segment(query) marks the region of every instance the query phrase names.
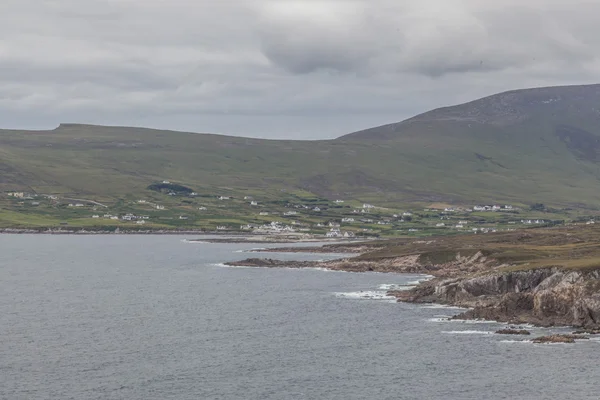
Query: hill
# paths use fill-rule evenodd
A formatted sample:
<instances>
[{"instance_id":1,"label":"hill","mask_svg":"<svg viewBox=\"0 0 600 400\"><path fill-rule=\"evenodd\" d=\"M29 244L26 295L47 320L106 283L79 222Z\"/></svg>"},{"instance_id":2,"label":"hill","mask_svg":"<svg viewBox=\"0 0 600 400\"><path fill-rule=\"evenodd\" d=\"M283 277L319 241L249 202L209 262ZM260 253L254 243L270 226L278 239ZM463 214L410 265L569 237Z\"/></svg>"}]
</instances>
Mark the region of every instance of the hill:
<instances>
[{"instance_id":1,"label":"hill","mask_svg":"<svg viewBox=\"0 0 600 400\"><path fill-rule=\"evenodd\" d=\"M265 140L137 128L63 124L54 130L44 131L0 130L0 192L19 190L75 196L111 201L148 194L148 185L169 179L197 191L246 190L271 192L303 190L328 199L343 198L376 202L380 205L441 202L460 204L499 202L523 204L541 203L563 207L596 208L600 206L600 85L589 85L520 90L503 93L460 105L433 110L402 122L355 133L334 140L320 141Z\"/></svg>"}]
</instances>

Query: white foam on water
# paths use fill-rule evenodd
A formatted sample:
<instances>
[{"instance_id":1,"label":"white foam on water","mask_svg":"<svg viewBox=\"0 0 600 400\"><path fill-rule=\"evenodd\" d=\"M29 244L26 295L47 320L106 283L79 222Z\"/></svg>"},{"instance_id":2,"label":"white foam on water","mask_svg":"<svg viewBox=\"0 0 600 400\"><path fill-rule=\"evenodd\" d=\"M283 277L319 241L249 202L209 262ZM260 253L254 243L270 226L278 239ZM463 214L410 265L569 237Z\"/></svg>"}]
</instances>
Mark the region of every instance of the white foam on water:
<instances>
[{"instance_id":1,"label":"white foam on water","mask_svg":"<svg viewBox=\"0 0 600 400\"><path fill-rule=\"evenodd\" d=\"M502 340L498 342L501 343L509 343L526 344L530 344L534 343L530 340Z\"/></svg>"},{"instance_id":2,"label":"white foam on water","mask_svg":"<svg viewBox=\"0 0 600 400\"><path fill-rule=\"evenodd\" d=\"M309 267L305 268L296 268L296 270L308 270L326 272L347 272L345 271L337 271L326 268L320 267ZM295 268L291 268L289 269L293 269Z\"/></svg>"},{"instance_id":3,"label":"white foam on water","mask_svg":"<svg viewBox=\"0 0 600 400\"><path fill-rule=\"evenodd\" d=\"M246 269L253 269L258 267L248 266L237 266L227 265L223 263L216 263L210 265L222 268L229 268Z\"/></svg>"},{"instance_id":4,"label":"white foam on water","mask_svg":"<svg viewBox=\"0 0 600 400\"><path fill-rule=\"evenodd\" d=\"M426 320L429 322L448 322L452 321L449 319L452 317L448 316L439 316L441 317L430 318Z\"/></svg>"},{"instance_id":5,"label":"white foam on water","mask_svg":"<svg viewBox=\"0 0 600 400\"><path fill-rule=\"evenodd\" d=\"M460 323L470 325L486 324L505 325L509 325L508 323L504 323L495 321L485 320L468 320L452 319L452 316L437 316L439 317L429 319L426 321L433 322L443 322Z\"/></svg>"},{"instance_id":6,"label":"white foam on water","mask_svg":"<svg viewBox=\"0 0 600 400\"><path fill-rule=\"evenodd\" d=\"M397 291L409 290L415 287L416 286L411 285L401 284L382 284L378 286L378 289L383 290L399 290Z\"/></svg>"},{"instance_id":7,"label":"white foam on water","mask_svg":"<svg viewBox=\"0 0 600 400\"><path fill-rule=\"evenodd\" d=\"M406 285L416 286L431 279L432 278L422 278L424 279L420 279L407 282Z\"/></svg>"},{"instance_id":8,"label":"white foam on water","mask_svg":"<svg viewBox=\"0 0 600 400\"><path fill-rule=\"evenodd\" d=\"M490 335L494 334L494 332L488 331L466 330L462 331L442 331L442 333L449 334L453 334L472 335Z\"/></svg>"},{"instance_id":9,"label":"white foam on water","mask_svg":"<svg viewBox=\"0 0 600 400\"><path fill-rule=\"evenodd\" d=\"M360 291L356 292L338 292L334 293L336 297L341 298L359 300L394 300L395 302L395 297L387 295L387 292L383 291Z\"/></svg>"}]
</instances>

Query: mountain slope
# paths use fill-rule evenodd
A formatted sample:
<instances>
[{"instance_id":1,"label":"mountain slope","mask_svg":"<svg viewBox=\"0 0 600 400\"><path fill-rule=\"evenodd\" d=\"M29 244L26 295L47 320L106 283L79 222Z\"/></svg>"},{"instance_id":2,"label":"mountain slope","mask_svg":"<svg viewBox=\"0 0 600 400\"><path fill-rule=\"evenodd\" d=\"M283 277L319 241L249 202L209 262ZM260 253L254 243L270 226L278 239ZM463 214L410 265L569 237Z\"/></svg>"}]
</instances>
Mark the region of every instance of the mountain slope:
<instances>
[{"instance_id":1,"label":"mountain slope","mask_svg":"<svg viewBox=\"0 0 600 400\"><path fill-rule=\"evenodd\" d=\"M211 191L222 187L259 190L302 189L331 198L344 197L386 203L411 203L441 201L463 203L483 202L542 203L566 206L600 207L600 85L520 90L504 93L460 105L431 111L402 122L362 131L329 141L277 141L133 128L64 124L51 131L0 131L0 191L29 190L45 193L83 194L97 198L114 199L143 194L150 183L164 179L180 182L199 190Z\"/></svg>"}]
</instances>

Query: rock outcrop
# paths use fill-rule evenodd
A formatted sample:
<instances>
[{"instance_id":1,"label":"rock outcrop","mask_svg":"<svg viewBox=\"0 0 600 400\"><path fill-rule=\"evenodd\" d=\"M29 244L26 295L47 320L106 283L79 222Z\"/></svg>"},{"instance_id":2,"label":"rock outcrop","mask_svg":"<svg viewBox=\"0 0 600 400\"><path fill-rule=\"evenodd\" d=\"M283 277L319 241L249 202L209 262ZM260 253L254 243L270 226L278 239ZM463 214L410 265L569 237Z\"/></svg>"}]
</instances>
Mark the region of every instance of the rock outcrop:
<instances>
[{"instance_id":1,"label":"rock outcrop","mask_svg":"<svg viewBox=\"0 0 600 400\"><path fill-rule=\"evenodd\" d=\"M530 331L522 329L514 329L508 328L510 329L502 329L495 332L496 334L507 335L530 335L531 333Z\"/></svg>"},{"instance_id":2,"label":"rock outcrop","mask_svg":"<svg viewBox=\"0 0 600 400\"><path fill-rule=\"evenodd\" d=\"M577 335L559 334L555 334L557 335L552 335L539 337L532 340L533 343L573 343L577 340L585 340L590 338L582 336Z\"/></svg>"},{"instance_id":3,"label":"rock outcrop","mask_svg":"<svg viewBox=\"0 0 600 400\"><path fill-rule=\"evenodd\" d=\"M480 276L430 281L410 291L393 293L400 301L417 302L433 302L460 306L471 309L456 317L458 319L483 319L514 323L531 323L541 326L567 325L592 329L600 329L600 270L588 271L572 271L555 268L521 271L495 272Z\"/></svg>"}]
</instances>

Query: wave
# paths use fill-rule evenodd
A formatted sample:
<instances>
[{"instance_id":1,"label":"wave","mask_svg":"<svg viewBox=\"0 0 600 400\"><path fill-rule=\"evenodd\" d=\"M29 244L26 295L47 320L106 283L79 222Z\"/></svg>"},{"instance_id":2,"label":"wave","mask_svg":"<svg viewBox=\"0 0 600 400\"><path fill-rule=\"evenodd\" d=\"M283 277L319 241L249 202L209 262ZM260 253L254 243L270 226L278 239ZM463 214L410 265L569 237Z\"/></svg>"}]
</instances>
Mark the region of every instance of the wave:
<instances>
[{"instance_id":1,"label":"wave","mask_svg":"<svg viewBox=\"0 0 600 400\"><path fill-rule=\"evenodd\" d=\"M494 321L490 320L470 320L452 319L452 316L440 316L435 318L430 318L426 321L433 322L447 322L467 324L467 325L474 324L485 324L506 325L511 325L503 322Z\"/></svg>"},{"instance_id":2,"label":"wave","mask_svg":"<svg viewBox=\"0 0 600 400\"><path fill-rule=\"evenodd\" d=\"M450 334L455 334L474 335L490 335L494 334L494 332L488 331L466 330L462 331L444 331L441 333Z\"/></svg>"},{"instance_id":3,"label":"wave","mask_svg":"<svg viewBox=\"0 0 600 400\"><path fill-rule=\"evenodd\" d=\"M334 293L336 297L341 298L360 300L394 300L395 303L395 297L387 295L387 292L383 291L360 291L356 292L338 292Z\"/></svg>"},{"instance_id":4,"label":"wave","mask_svg":"<svg viewBox=\"0 0 600 400\"><path fill-rule=\"evenodd\" d=\"M498 342L501 343L511 343L528 344L534 343L530 340L512 340L506 339L508 340L502 340Z\"/></svg>"},{"instance_id":5,"label":"wave","mask_svg":"<svg viewBox=\"0 0 600 400\"><path fill-rule=\"evenodd\" d=\"M409 290L415 287L414 285L398 284L382 284L378 286L378 289L383 290L389 291L390 290L396 290L400 291L405 290Z\"/></svg>"},{"instance_id":6,"label":"wave","mask_svg":"<svg viewBox=\"0 0 600 400\"><path fill-rule=\"evenodd\" d=\"M229 268L248 269L254 269L258 267L248 266L237 266L227 265L223 263L216 263L214 264L209 264L212 266L224 268Z\"/></svg>"}]
</instances>

